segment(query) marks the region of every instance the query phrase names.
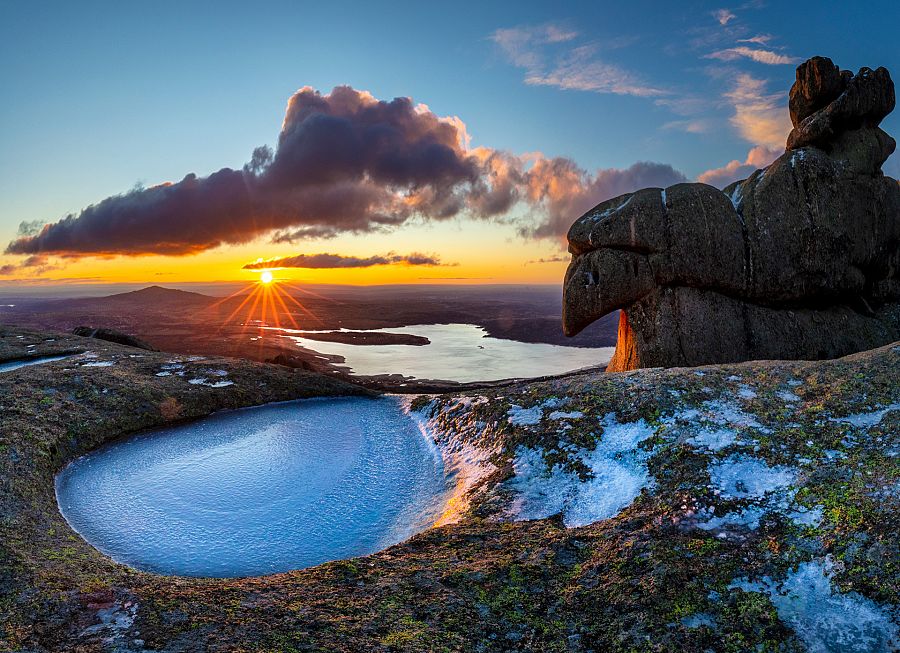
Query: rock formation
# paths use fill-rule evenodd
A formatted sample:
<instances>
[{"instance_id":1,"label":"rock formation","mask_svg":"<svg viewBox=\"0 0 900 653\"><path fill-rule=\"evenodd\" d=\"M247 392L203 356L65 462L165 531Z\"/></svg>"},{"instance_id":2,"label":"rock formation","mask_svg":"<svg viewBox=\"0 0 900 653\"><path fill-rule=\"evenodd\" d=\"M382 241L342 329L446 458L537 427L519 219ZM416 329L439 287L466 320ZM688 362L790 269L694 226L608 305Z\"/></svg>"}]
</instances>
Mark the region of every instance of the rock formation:
<instances>
[{"instance_id":1,"label":"rock formation","mask_svg":"<svg viewBox=\"0 0 900 653\"><path fill-rule=\"evenodd\" d=\"M149 351L159 351L144 340L128 334L109 328L103 327L97 328L86 326L80 326L73 329L72 333L78 336L98 339L123 345L143 349Z\"/></svg>"},{"instance_id":2,"label":"rock formation","mask_svg":"<svg viewBox=\"0 0 900 653\"><path fill-rule=\"evenodd\" d=\"M573 335L612 310L622 309L615 357L607 369L617 371L643 367L686 366L757 359L829 359L900 340L900 185L881 171L881 166L895 148L895 140L877 126L895 106L894 85L887 70L863 68L855 75L839 69L828 58L814 57L799 66L788 104L793 125L785 153L768 167L722 190L697 182L642 190L605 201L577 220L568 231L569 250L573 256L565 277L563 323L565 334Z\"/></svg>"}]
</instances>

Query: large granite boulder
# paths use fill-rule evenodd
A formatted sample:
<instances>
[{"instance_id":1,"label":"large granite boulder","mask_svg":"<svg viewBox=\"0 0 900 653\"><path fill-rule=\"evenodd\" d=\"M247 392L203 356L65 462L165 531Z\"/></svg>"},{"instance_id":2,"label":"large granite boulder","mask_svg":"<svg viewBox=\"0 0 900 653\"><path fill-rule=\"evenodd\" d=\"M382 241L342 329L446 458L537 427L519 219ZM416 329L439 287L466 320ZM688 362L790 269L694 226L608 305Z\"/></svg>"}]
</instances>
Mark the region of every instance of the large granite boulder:
<instances>
[{"instance_id":1,"label":"large granite boulder","mask_svg":"<svg viewBox=\"0 0 900 653\"><path fill-rule=\"evenodd\" d=\"M622 309L616 353L608 369L614 371L643 367L696 365L757 359L819 359L836 357L900 340L900 184L880 171L896 142L877 125L895 107L894 85L887 70L863 68L856 75L840 70L827 58L816 57L800 65L789 98L793 126L785 153L768 167L722 190L700 183L645 189L608 200L587 212L572 225L568 237L572 259L565 278L563 324L566 335L574 335L594 321L616 309Z\"/></svg>"}]
</instances>

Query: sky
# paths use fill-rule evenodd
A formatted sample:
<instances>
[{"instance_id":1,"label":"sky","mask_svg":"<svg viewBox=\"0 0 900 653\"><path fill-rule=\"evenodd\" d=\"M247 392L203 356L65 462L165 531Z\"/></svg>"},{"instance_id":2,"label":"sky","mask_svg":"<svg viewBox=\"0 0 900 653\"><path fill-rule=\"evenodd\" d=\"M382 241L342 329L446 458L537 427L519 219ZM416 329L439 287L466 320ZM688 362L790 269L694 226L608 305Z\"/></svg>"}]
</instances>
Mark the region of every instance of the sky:
<instances>
[{"instance_id":1,"label":"sky","mask_svg":"<svg viewBox=\"0 0 900 653\"><path fill-rule=\"evenodd\" d=\"M643 187L698 180L721 187L778 157L790 128L786 98L798 64L812 55L828 56L844 69L881 66L900 72L900 9L895 2L836 2L654 3L648 2L516 3L90 2L0 2L0 243L0 285L131 282L252 281L268 266L281 278L318 283L561 283L567 261L564 232L583 212L602 200ZM885 166L885 173L900 177L900 158L895 154ZM895 112L881 126L896 137L900 121Z\"/></svg>"}]
</instances>

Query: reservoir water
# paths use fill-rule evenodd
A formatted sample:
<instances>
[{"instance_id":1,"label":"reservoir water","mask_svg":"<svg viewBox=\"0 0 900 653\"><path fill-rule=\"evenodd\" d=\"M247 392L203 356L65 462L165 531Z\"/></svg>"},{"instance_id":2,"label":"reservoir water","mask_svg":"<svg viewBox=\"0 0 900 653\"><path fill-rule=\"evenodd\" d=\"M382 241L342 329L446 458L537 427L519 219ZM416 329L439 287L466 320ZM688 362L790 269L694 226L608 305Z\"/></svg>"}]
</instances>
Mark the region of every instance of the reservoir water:
<instances>
[{"instance_id":1,"label":"reservoir water","mask_svg":"<svg viewBox=\"0 0 900 653\"><path fill-rule=\"evenodd\" d=\"M443 510L450 489L439 453L394 398L333 398L296 401L220 413L191 423L144 433L106 446L72 462L56 477L57 500L66 519L89 543L119 562L157 573L196 576L235 577L266 574L311 566L322 562L372 553L401 541L433 524Z\"/></svg>"},{"instance_id":2,"label":"reservoir water","mask_svg":"<svg viewBox=\"0 0 900 653\"><path fill-rule=\"evenodd\" d=\"M539 343L528 343L490 337L482 327L469 324L431 324L369 330L368 333L394 333L424 336L431 340L429 345L361 345L320 341L293 335L290 329L282 329L283 333L302 347L324 354L342 356L353 374L365 376L388 374L400 374L412 378L460 382L489 381L513 378L531 378L559 374L593 366L605 366L613 355L615 347L595 348L582 348Z\"/></svg>"}]
</instances>

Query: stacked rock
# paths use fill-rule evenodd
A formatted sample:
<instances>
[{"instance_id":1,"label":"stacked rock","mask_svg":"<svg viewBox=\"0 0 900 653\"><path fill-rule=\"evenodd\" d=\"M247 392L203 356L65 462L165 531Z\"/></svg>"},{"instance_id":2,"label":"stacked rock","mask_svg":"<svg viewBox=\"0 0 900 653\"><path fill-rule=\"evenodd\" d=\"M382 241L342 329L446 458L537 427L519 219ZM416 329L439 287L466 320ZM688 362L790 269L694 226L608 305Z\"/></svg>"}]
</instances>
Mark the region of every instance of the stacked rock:
<instances>
[{"instance_id":1,"label":"stacked rock","mask_svg":"<svg viewBox=\"0 0 900 653\"><path fill-rule=\"evenodd\" d=\"M894 150L896 142L877 125L895 107L894 85L887 70L863 68L856 75L839 69L828 58L814 57L798 67L789 106L793 128L784 154L766 168L723 190L697 183L646 189L607 200L574 222L567 237L572 258L564 281L563 330L571 336L612 310L622 309L616 353L608 369L614 371L645 367L689 366L757 359L816 359L837 357L900 340L900 184L881 173L882 164Z\"/></svg>"}]
</instances>

